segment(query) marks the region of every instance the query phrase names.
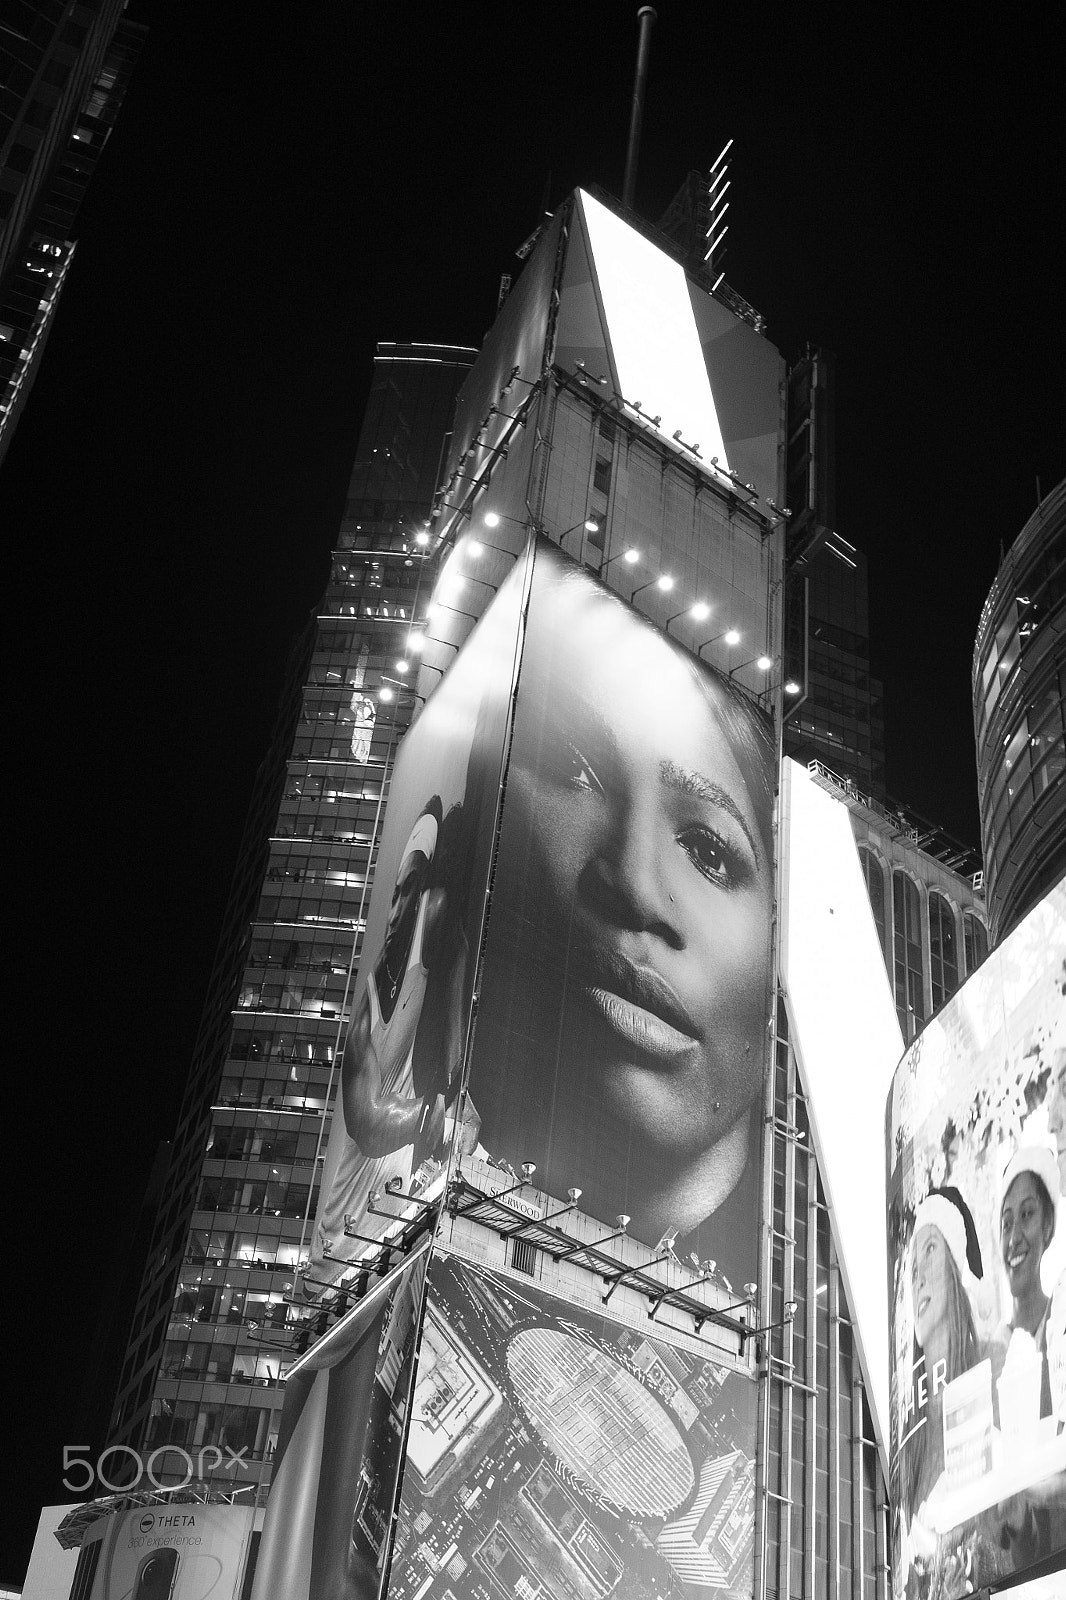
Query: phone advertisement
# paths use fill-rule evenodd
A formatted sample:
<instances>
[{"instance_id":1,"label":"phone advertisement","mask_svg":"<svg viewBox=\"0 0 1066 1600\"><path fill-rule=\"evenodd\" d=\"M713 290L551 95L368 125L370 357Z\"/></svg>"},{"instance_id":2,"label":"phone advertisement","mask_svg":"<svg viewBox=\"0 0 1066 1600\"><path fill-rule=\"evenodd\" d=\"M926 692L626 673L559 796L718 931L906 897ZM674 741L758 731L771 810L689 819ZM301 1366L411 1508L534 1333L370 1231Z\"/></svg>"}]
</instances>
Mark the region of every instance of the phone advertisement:
<instances>
[{"instance_id":1,"label":"phone advertisement","mask_svg":"<svg viewBox=\"0 0 1066 1600\"><path fill-rule=\"evenodd\" d=\"M1066 882L1041 901L915 1040L895 1072L887 1118L891 1345L890 1490L893 1504L894 1590L897 1600L948 1600L1061 1562L1066 1551L1066 980Z\"/></svg>"},{"instance_id":2,"label":"phone advertisement","mask_svg":"<svg viewBox=\"0 0 1066 1600\"><path fill-rule=\"evenodd\" d=\"M459 1103L475 968L481 935L517 648L525 563L520 559L449 672L401 743L393 775L342 1065L311 1248L298 1290L311 1305L380 1263L382 1243L441 1200L449 1152L455 1140L476 1141L476 1121Z\"/></svg>"},{"instance_id":3,"label":"phone advertisement","mask_svg":"<svg viewBox=\"0 0 1066 1600\"><path fill-rule=\"evenodd\" d=\"M126 1511L111 1519L99 1547L92 1585L86 1600L236 1600L241 1592L254 1515L251 1507L189 1503L164 1503Z\"/></svg>"}]
</instances>

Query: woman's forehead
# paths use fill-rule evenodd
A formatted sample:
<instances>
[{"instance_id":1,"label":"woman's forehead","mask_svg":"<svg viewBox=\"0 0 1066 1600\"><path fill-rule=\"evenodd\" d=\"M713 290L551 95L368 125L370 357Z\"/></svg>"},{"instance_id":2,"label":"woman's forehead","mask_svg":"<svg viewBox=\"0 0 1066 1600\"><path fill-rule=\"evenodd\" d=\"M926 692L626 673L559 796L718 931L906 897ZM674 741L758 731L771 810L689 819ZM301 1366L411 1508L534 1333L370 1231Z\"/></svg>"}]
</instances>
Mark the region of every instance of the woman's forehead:
<instances>
[{"instance_id":1,"label":"woman's forehead","mask_svg":"<svg viewBox=\"0 0 1066 1600\"><path fill-rule=\"evenodd\" d=\"M916 1232L914 1244L916 1257L931 1243L943 1244L943 1236L934 1224L926 1223Z\"/></svg>"},{"instance_id":2,"label":"woman's forehead","mask_svg":"<svg viewBox=\"0 0 1066 1600\"><path fill-rule=\"evenodd\" d=\"M1037 1196L1039 1191L1033 1174L1027 1171L1023 1171L1016 1176L1004 1196L1003 1203L1004 1208L1008 1203L1013 1205L1020 1204L1024 1199Z\"/></svg>"}]
</instances>

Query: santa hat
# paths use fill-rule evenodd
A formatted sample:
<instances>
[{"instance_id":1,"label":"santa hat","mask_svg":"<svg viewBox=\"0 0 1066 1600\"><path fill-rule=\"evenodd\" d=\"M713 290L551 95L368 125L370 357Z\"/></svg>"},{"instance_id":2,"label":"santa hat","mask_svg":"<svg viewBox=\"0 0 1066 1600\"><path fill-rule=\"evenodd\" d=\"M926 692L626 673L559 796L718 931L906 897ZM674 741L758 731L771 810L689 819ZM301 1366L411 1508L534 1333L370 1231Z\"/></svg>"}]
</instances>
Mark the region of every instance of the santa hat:
<instances>
[{"instance_id":1,"label":"santa hat","mask_svg":"<svg viewBox=\"0 0 1066 1600\"><path fill-rule=\"evenodd\" d=\"M921 1202L917 1209L912 1239L916 1239L920 1229L926 1226L935 1227L943 1237L952 1255L961 1277L965 1278L968 1272L975 1279L983 1278L983 1266L978 1238L972 1216L959 1190L953 1186L946 1186L932 1190Z\"/></svg>"}]
</instances>

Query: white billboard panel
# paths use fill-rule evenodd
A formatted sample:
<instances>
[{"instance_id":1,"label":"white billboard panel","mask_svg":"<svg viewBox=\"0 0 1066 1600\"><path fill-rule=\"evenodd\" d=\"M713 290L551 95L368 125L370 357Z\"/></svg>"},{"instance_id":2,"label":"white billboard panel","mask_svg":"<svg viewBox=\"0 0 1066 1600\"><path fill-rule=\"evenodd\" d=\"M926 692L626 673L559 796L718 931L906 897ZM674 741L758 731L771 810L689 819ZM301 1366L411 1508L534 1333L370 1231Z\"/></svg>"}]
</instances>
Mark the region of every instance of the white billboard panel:
<instances>
[{"instance_id":1,"label":"white billboard panel","mask_svg":"<svg viewBox=\"0 0 1066 1600\"><path fill-rule=\"evenodd\" d=\"M697 444L703 462L729 464L683 267L593 197L581 190L580 198L588 230L621 393L629 403L639 400L644 418L657 418L656 429L665 438L671 438L678 429L685 444Z\"/></svg>"},{"instance_id":2,"label":"white billboard panel","mask_svg":"<svg viewBox=\"0 0 1066 1600\"><path fill-rule=\"evenodd\" d=\"M807 1096L822 1181L832 1213L832 1221L875 1427L884 1452L888 1435L887 1261L884 1237L885 1185L881 1164L885 1104L903 1042L846 806L820 788L805 769L786 759L782 771L782 887L780 968L787 995L795 1048Z\"/></svg>"}]
</instances>

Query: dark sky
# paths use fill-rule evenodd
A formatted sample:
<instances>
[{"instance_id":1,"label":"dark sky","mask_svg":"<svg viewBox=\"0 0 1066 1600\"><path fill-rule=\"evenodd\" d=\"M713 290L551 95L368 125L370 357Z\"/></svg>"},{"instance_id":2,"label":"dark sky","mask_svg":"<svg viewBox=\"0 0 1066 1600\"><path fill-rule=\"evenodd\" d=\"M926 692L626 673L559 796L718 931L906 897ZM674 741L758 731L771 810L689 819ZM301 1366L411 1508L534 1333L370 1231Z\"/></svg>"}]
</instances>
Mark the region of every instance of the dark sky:
<instances>
[{"instance_id":1,"label":"dark sky","mask_svg":"<svg viewBox=\"0 0 1066 1600\"><path fill-rule=\"evenodd\" d=\"M266 745L287 646L324 584L378 338L478 343L493 318L498 283L541 211L580 182L621 190L637 33L636 6L600 0L495 8L421 3L220 5L203 0L133 0L129 15L151 25L145 52L77 223L78 250L38 381L0 477L0 519L15 576L10 858L14 881L10 1150L5 1322L19 1425L3 1452L14 1482L0 1545L0 1579L21 1577L38 1504L63 1498L60 1461L86 1380L100 1390L115 1374L86 1370L90 1340L115 1303L100 1287L161 1140L172 1132L254 771ZM656 219L690 168L705 168L734 137L727 277L768 319L770 335L789 359L810 339L838 356L838 527L869 556L874 664L885 681L889 789L964 840L978 842L969 681L974 629L1000 553L1065 469L1061 260L1055 256L1063 154L1056 42L1031 9L1010 37L979 10L949 33L932 11L878 10L854 22L839 8L722 7L662 0L653 40L637 208Z\"/></svg>"}]
</instances>

